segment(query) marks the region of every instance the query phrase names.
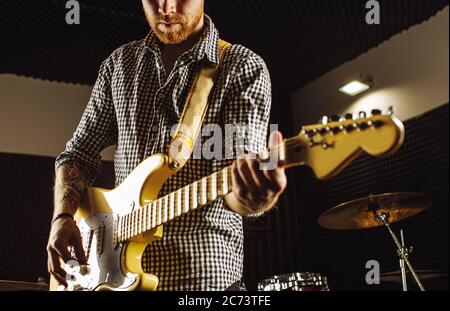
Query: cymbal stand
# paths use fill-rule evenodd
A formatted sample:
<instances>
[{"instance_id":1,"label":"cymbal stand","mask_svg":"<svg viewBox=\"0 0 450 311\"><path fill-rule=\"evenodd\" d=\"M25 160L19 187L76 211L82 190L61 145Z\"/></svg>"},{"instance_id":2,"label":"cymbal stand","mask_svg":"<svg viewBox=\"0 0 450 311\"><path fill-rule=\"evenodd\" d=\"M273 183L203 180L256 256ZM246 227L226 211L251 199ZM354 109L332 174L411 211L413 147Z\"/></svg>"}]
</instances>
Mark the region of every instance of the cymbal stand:
<instances>
[{"instance_id":1,"label":"cymbal stand","mask_svg":"<svg viewBox=\"0 0 450 311\"><path fill-rule=\"evenodd\" d=\"M388 213L384 213L378 212L378 204L374 203L371 203L369 208L374 212L376 219L383 223L389 232L396 245L398 249L397 252L400 257L400 267L402 272L402 276L403 290L407 292L406 276L406 272L405 268L404 263L407 265L419 287L421 291L426 291L422 284L418 276L408 258L408 256L411 251L410 249L404 247L403 232L402 235L402 245L396 235L392 230L388 221L389 215Z\"/></svg>"},{"instance_id":2,"label":"cymbal stand","mask_svg":"<svg viewBox=\"0 0 450 311\"><path fill-rule=\"evenodd\" d=\"M402 277L402 281L403 291L408 291L407 279L406 272L405 262L399 250L397 250L397 253L399 257L399 261L400 269ZM408 248L405 248L403 229L401 229L400 232L400 237L402 249L402 251L407 258L412 251L412 247Z\"/></svg>"}]
</instances>

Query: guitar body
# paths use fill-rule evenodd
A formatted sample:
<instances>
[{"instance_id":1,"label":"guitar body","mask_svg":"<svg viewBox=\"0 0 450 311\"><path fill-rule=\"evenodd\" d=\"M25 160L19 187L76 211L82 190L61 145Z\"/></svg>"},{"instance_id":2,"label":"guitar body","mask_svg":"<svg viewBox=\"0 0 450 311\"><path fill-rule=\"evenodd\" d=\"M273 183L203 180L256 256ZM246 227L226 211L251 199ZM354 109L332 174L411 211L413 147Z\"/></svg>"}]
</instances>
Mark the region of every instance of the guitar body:
<instances>
[{"instance_id":1,"label":"guitar body","mask_svg":"<svg viewBox=\"0 0 450 311\"><path fill-rule=\"evenodd\" d=\"M156 290L158 283L158 278L154 275L144 273L141 263L143 254L149 242L162 238L162 225L156 228L135 237L130 242L116 244L113 237L114 223L115 217L128 213L156 199L163 184L175 172L168 167L168 157L164 154L156 154L141 162L119 186L112 190L90 187L87 190L82 203L74 217L80 230L84 247L88 259L87 272L75 262L69 262L66 266L66 272L71 275L73 279L68 279L68 290L115 290L119 291L142 290ZM59 290L57 281L51 276L50 283L50 290Z\"/></svg>"}]
</instances>

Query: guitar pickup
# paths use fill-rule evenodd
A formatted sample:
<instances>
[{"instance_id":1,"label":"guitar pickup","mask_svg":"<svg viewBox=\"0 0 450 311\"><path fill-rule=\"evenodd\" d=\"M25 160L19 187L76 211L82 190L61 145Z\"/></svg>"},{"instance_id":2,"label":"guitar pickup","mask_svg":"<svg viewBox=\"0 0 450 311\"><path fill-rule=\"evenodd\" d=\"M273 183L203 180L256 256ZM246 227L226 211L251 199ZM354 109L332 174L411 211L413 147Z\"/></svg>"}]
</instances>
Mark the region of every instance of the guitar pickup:
<instances>
[{"instance_id":1,"label":"guitar pickup","mask_svg":"<svg viewBox=\"0 0 450 311\"><path fill-rule=\"evenodd\" d=\"M103 224L96 229L96 237L97 255L99 256L102 254L103 250L104 230L105 226Z\"/></svg>"}]
</instances>

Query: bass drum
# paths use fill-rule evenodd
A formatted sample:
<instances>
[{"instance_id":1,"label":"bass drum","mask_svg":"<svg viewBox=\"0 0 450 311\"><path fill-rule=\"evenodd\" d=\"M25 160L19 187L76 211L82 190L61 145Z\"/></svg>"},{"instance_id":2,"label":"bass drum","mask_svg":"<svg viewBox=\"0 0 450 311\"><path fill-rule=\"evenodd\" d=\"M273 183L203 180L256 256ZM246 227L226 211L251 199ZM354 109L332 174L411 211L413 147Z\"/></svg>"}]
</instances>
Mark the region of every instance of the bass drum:
<instances>
[{"instance_id":1,"label":"bass drum","mask_svg":"<svg viewBox=\"0 0 450 311\"><path fill-rule=\"evenodd\" d=\"M258 291L328 291L330 290L328 285L327 278L319 273L303 272L298 272L296 273L292 273L275 276L264 280L258 284Z\"/></svg>"},{"instance_id":2,"label":"bass drum","mask_svg":"<svg viewBox=\"0 0 450 311\"><path fill-rule=\"evenodd\" d=\"M7 280L0 280L0 291L49 291L49 286L42 280L38 280L40 281L36 283L28 282L15 281Z\"/></svg>"}]
</instances>

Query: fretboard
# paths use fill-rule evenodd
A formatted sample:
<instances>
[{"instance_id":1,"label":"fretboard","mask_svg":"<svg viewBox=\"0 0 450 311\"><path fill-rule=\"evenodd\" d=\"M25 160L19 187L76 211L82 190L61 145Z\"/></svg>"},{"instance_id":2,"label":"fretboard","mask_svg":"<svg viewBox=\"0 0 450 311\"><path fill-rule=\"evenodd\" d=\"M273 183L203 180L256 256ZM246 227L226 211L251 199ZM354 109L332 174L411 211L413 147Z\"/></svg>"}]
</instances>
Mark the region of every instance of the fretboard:
<instances>
[{"instance_id":1,"label":"fretboard","mask_svg":"<svg viewBox=\"0 0 450 311\"><path fill-rule=\"evenodd\" d=\"M215 200L217 197L225 195L231 191L231 167L227 167L214 173L160 198L129 213L121 216L116 219L116 225L115 225L117 241L120 242L126 241L147 231L157 227L170 221L177 217L199 208Z\"/></svg>"}]
</instances>

